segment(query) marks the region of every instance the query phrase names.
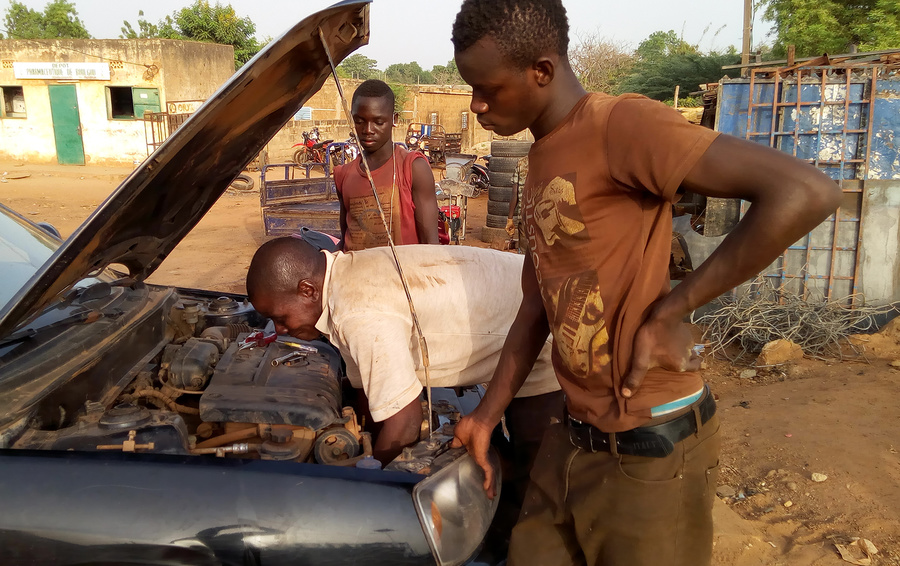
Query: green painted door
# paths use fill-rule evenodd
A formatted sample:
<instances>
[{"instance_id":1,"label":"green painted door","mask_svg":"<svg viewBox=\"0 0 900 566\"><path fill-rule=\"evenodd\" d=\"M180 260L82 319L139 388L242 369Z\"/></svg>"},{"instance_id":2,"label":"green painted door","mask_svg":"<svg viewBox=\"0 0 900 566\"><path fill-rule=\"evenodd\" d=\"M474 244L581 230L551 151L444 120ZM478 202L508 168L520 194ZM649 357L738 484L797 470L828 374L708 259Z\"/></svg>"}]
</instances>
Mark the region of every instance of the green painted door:
<instances>
[{"instance_id":1,"label":"green painted door","mask_svg":"<svg viewBox=\"0 0 900 566\"><path fill-rule=\"evenodd\" d=\"M85 165L85 160L79 112L75 85L49 85L49 92L51 111L58 162L62 164Z\"/></svg>"},{"instance_id":2,"label":"green painted door","mask_svg":"<svg viewBox=\"0 0 900 566\"><path fill-rule=\"evenodd\" d=\"M136 87L132 89L134 112L135 119L140 119L144 117L145 112L160 112L160 98L158 89L154 88L138 88Z\"/></svg>"}]
</instances>

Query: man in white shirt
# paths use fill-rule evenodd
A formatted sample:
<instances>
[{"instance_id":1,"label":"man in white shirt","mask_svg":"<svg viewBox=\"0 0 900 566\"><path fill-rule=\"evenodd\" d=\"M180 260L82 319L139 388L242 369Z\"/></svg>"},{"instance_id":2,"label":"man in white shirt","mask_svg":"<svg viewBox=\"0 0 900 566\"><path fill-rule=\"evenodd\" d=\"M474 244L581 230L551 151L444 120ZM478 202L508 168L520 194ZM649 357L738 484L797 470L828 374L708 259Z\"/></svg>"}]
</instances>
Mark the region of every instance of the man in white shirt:
<instances>
[{"instance_id":1,"label":"man in white shirt","mask_svg":"<svg viewBox=\"0 0 900 566\"><path fill-rule=\"evenodd\" d=\"M373 421L384 422L374 444L375 457L387 463L404 447L417 441L422 420L420 400L425 380L422 358L409 307L390 249L384 247L349 253L321 252L300 238L286 237L267 242L255 253L247 277L248 296L258 312L272 319L278 333L309 340L323 335L340 350L347 367L347 377L355 387L364 389ZM431 387L454 387L489 382L496 369L501 349L521 303L522 256L472 247L413 245L396 248L429 350ZM522 414L508 419L527 429L527 452L534 452L551 417L563 418L563 397L550 360L551 343L547 340L517 398L521 400ZM518 427L507 425L514 445Z\"/></svg>"}]
</instances>

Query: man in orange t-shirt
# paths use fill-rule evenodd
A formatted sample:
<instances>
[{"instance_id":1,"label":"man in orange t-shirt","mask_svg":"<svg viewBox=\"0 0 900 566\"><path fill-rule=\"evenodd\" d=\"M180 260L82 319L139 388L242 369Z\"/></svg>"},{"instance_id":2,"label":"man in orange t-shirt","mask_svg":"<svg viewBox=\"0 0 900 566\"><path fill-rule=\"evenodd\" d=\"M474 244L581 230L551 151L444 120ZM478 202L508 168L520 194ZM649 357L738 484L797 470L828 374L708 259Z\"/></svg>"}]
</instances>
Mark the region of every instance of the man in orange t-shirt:
<instances>
[{"instance_id":1,"label":"man in orange t-shirt","mask_svg":"<svg viewBox=\"0 0 900 566\"><path fill-rule=\"evenodd\" d=\"M454 55L462 78L472 87L471 109L484 128L509 136L529 127L534 137L521 206L529 248L522 274L523 300L488 390L480 405L456 426L454 445L464 445L485 470L485 488L491 494L494 475L486 456L490 433L523 380L548 332L553 334L553 365L567 400L568 421L549 428L531 475L532 482L510 542L509 565L701 566L710 564L712 545L712 511L720 440L714 398L702 381L690 331L682 321L690 312L757 274L836 209L841 189L820 171L781 152L693 125L665 105L636 95L613 96L585 92L568 63L568 20L561 0L464 0L453 28ZM683 189L713 197L741 198L752 203L749 211L706 262L670 291L668 273L672 223L671 207Z\"/></svg>"},{"instance_id":2,"label":"man in orange t-shirt","mask_svg":"<svg viewBox=\"0 0 900 566\"><path fill-rule=\"evenodd\" d=\"M438 244L438 210L434 180L429 163L422 153L408 151L392 143L394 93L387 84L379 80L366 80L353 93L351 111L357 137L372 174L387 224L395 244ZM347 252L387 245L388 239L371 186L362 165L360 156L350 163L337 167L334 173L336 188L341 202L340 217L343 251Z\"/></svg>"}]
</instances>

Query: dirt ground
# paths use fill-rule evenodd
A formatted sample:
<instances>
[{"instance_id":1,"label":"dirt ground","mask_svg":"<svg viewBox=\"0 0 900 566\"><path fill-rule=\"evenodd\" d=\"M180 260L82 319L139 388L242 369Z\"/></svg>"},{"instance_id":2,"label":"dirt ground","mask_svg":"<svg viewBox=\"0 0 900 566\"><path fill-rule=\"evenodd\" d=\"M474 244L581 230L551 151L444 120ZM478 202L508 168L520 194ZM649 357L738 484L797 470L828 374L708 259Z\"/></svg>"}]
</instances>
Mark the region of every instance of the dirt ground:
<instances>
[{"instance_id":1,"label":"dirt ground","mask_svg":"<svg viewBox=\"0 0 900 566\"><path fill-rule=\"evenodd\" d=\"M890 364L900 358L900 346L895 339L884 338L866 362L828 362L806 359L792 366L762 371L755 378L741 379L740 372L747 368L709 359L705 376L718 399L724 437L719 484L720 495L715 508L716 532L714 564L725 566L837 566L845 564L834 546L858 536L870 540L879 551L871 564L900 566L900 370ZM226 194L150 278L152 283L243 292L246 269L255 248L265 241L257 192ZM68 237L131 170L121 168L40 166L0 162L0 201L35 221L49 221ZM469 201L466 245L486 246L479 237L486 211L486 195ZM812 481L812 473L828 476L823 482Z\"/></svg>"}]
</instances>

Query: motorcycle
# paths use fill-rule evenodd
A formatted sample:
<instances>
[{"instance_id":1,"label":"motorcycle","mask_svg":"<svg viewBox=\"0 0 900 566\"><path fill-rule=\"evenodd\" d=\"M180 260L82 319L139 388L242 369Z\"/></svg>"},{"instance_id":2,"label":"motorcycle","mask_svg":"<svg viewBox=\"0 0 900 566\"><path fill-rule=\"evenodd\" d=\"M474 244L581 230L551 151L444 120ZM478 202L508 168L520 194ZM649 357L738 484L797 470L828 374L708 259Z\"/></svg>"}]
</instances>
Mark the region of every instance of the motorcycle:
<instances>
[{"instance_id":1,"label":"motorcycle","mask_svg":"<svg viewBox=\"0 0 900 566\"><path fill-rule=\"evenodd\" d=\"M334 141L332 140L319 141L320 135L318 128L314 127L310 132L302 131L303 142L292 145L294 163L301 165L310 163L321 164L326 164L326 159L325 148Z\"/></svg>"},{"instance_id":2,"label":"motorcycle","mask_svg":"<svg viewBox=\"0 0 900 566\"><path fill-rule=\"evenodd\" d=\"M476 197L488 190L490 183L488 168L483 165L473 162L469 169L466 182L474 187L475 187L474 196Z\"/></svg>"}]
</instances>

